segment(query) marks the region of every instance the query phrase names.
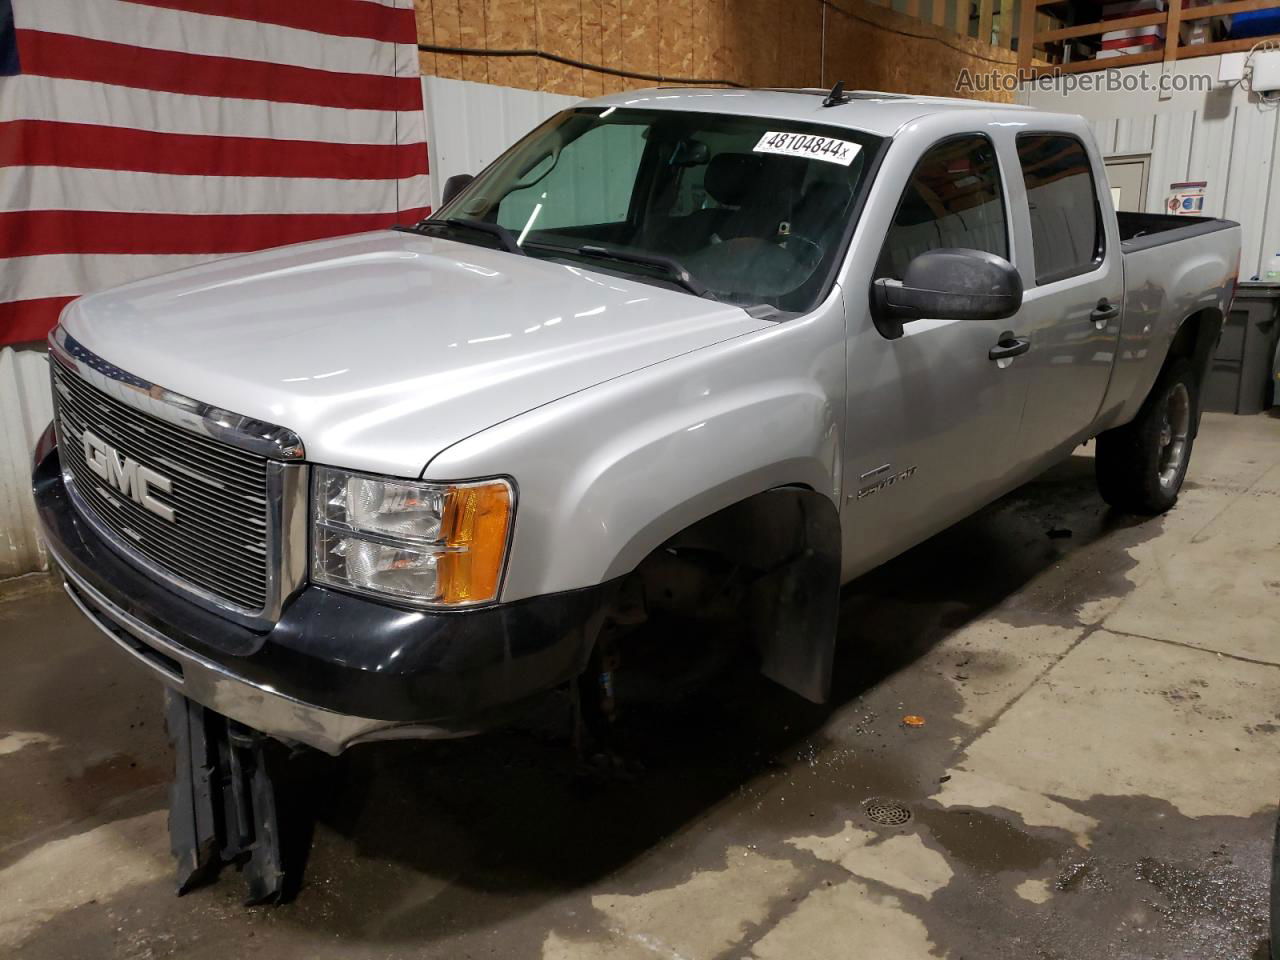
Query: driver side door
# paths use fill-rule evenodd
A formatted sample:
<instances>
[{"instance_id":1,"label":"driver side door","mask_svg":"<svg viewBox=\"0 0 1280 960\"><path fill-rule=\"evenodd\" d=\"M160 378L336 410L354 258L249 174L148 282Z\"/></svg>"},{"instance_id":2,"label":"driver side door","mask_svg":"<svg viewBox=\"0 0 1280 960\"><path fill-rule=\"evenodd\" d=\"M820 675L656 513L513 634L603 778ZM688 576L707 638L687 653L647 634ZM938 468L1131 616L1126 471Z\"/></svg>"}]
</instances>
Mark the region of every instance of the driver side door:
<instances>
[{"instance_id":1,"label":"driver side door","mask_svg":"<svg viewBox=\"0 0 1280 960\"><path fill-rule=\"evenodd\" d=\"M850 319L843 515L845 580L858 575L962 518L1000 493L1011 466L1027 389L1022 357L991 359L993 347L1018 340L1023 313L999 320L922 319L904 324L902 337L888 340L868 316L867 296L862 290L846 293ZM871 279L901 279L908 263L921 253L942 248L969 248L1012 259L1009 207L996 149L988 137L975 133L947 137L926 148L903 185L894 217L886 231ZM883 171L903 168L886 160Z\"/></svg>"}]
</instances>

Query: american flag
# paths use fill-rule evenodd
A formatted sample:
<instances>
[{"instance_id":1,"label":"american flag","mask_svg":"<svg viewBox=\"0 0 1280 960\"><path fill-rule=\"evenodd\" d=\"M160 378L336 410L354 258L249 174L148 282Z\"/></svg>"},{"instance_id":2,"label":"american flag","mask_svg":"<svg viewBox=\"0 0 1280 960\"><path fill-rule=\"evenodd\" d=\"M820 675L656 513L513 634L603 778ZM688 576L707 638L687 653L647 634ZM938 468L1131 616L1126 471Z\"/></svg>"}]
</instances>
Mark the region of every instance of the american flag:
<instances>
[{"instance_id":1,"label":"american flag","mask_svg":"<svg viewBox=\"0 0 1280 960\"><path fill-rule=\"evenodd\" d=\"M43 339L65 304L80 294L225 255L416 220L428 212L428 159L412 0L0 0L0 345Z\"/></svg>"}]
</instances>

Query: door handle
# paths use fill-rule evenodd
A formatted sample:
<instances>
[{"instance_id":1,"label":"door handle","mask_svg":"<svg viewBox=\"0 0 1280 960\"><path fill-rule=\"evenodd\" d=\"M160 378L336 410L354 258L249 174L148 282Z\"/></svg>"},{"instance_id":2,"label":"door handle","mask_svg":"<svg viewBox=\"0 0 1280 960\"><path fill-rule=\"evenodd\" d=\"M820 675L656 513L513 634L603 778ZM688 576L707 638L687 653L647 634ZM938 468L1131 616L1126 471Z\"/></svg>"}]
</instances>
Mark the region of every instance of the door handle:
<instances>
[{"instance_id":1,"label":"door handle","mask_svg":"<svg viewBox=\"0 0 1280 960\"><path fill-rule=\"evenodd\" d=\"M1106 298L1101 298L1090 316L1093 322L1100 327L1106 323L1116 318L1120 315L1120 307L1109 302Z\"/></svg>"},{"instance_id":2,"label":"door handle","mask_svg":"<svg viewBox=\"0 0 1280 960\"><path fill-rule=\"evenodd\" d=\"M1030 339L1015 337L1010 333L1005 333L994 347L989 351L989 359L996 361L1009 359L1027 353L1031 347Z\"/></svg>"}]
</instances>

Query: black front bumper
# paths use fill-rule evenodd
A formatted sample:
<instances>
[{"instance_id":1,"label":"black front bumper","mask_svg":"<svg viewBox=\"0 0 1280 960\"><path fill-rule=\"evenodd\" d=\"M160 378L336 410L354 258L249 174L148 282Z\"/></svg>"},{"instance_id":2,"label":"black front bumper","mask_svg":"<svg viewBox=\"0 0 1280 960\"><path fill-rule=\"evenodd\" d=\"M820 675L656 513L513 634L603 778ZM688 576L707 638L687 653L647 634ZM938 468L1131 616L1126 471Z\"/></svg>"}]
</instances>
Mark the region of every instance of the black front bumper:
<instances>
[{"instance_id":1,"label":"black front bumper","mask_svg":"<svg viewBox=\"0 0 1280 960\"><path fill-rule=\"evenodd\" d=\"M171 685L187 671L199 670L240 685L236 696L211 693L203 698L223 701L204 704L275 735L307 741L297 730L274 730L254 717L234 716L242 701L277 697L302 710L307 727L312 711L378 722L351 728L365 731L352 739L382 739L394 736L445 736L472 732L501 722L531 699L578 675L585 668L604 610L614 591L613 583L468 611L439 613L401 608L309 584L292 598L271 630L261 634L222 618L154 581L130 564L77 515L64 484L57 451L48 433L38 446L33 486L39 520L50 551L68 580L68 591L89 617ZM337 753L327 734L321 748Z\"/></svg>"}]
</instances>

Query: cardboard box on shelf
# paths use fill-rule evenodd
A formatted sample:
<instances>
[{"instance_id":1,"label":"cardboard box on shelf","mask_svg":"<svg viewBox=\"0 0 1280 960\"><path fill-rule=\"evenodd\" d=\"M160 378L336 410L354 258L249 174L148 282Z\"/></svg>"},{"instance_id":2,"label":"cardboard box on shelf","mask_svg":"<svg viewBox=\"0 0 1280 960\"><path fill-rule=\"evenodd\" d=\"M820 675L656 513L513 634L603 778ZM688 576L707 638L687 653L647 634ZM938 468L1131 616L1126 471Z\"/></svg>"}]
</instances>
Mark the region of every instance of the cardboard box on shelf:
<instances>
[{"instance_id":1,"label":"cardboard box on shelf","mask_svg":"<svg viewBox=\"0 0 1280 960\"><path fill-rule=\"evenodd\" d=\"M1162 41L1166 30L1160 25L1109 31L1101 35L1103 47L1113 47L1131 44L1148 43L1154 40Z\"/></svg>"},{"instance_id":2,"label":"cardboard box on shelf","mask_svg":"<svg viewBox=\"0 0 1280 960\"><path fill-rule=\"evenodd\" d=\"M1212 23L1208 20L1202 20L1179 24L1179 30L1180 42L1182 46L1191 46L1209 43L1212 39Z\"/></svg>"},{"instance_id":3,"label":"cardboard box on shelf","mask_svg":"<svg viewBox=\"0 0 1280 960\"><path fill-rule=\"evenodd\" d=\"M1119 19L1157 12L1163 12L1166 8L1164 0L1119 0L1119 2L1108 2L1103 5L1103 20Z\"/></svg>"}]
</instances>

